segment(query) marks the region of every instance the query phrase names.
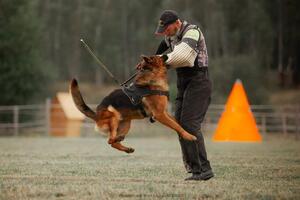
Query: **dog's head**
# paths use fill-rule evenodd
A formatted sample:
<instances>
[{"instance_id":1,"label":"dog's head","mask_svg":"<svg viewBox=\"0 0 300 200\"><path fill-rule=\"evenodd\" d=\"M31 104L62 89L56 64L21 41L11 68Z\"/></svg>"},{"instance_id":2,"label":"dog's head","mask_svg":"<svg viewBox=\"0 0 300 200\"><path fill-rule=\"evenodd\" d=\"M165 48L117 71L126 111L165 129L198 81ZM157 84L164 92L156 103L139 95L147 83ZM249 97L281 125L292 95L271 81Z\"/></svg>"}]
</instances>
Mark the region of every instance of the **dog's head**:
<instances>
[{"instance_id":1,"label":"dog's head","mask_svg":"<svg viewBox=\"0 0 300 200\"><path fill-rule=\"evenodd\" d=\"M162 57L157 55L153 56L146 56L142 55L140 63L136 66L139 71L135 79L136 84L140 85L157 86L164 90L168 90L167 77L167 68Z\"/></svg>"},{"instance_id":2,"label":"dog's head","mask_svg":"<svg viewBox=\"0 0 300 200\"><path fill-rule=\"evenodd\" d=\"M166 69L166 67L162 57L160 56L155 55L153 56L149 56L141 55L141 60L136 67L139 70L157 71L165 71Z\"/></svg>"}]
</instances>

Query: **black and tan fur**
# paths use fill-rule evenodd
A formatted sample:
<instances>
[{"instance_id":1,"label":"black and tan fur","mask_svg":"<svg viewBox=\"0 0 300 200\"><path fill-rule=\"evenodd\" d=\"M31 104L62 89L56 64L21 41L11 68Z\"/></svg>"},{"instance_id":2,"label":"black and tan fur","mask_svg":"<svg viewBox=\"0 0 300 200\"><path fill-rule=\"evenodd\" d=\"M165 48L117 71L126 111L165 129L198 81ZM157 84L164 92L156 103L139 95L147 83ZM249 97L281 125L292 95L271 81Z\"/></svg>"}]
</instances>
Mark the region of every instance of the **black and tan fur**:
<instances>
[{"instance_id":1,"label":"black and tan fur","mask_svg":"<svg viewBox=\"0 0 300 200\"><path fill-rule=\"evenodd\" d=\"M127 147L122 145L121 142L124 139L130 128L131 120L136 119L141 119L145 118L137 106L131 105L129 98L125 95L121 89L114 90L113 92L103 99L102 103L98 106L95 112L88 107L85 103L79 90L77 81L73 79L70 85L70 90L76 107L86 116L94 120L98 128L102 131L108 133L109 138L108 143L113 147L121 151L129 153L135 152L133 148ZM143 56L141 61L138 65L139 72L135 78L134 83L141 86L146 86L150 88L148 89L155 90L168 91L167 74L167 69L161 57L155 56L147 57ZM187 140L196 140L196 137L184 130L167 111L168 100L167 96L155 95L150 95L142 98L142 100L144 109L148 115L152 116L161 123L174 130L183 138Z\"/></svg>"}]
</instances>

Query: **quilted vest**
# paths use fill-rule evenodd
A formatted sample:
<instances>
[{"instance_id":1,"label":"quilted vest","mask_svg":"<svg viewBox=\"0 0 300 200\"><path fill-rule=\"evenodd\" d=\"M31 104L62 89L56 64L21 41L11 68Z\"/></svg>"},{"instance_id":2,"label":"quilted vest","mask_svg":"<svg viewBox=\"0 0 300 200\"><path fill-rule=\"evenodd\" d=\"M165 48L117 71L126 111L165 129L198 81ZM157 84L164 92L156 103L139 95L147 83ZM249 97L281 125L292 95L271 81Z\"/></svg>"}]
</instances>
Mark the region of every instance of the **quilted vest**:
<instances>
[{"instance_id":1,"label":"quilted vest","mask_svg":"<svg viewBox=\"0 0 300 200\"><path fill-rule=\"evenodd\" d=\"M194 49L197 53L197 57L195 60L194 67L200 67L198 68L204 67L208 67L208 56L207 49L204 36L201 31L199 27L195 25L189 23L185 21L183 21L182 26L178 33L174 36L170 37L165 37L165 40L169 48L173 51L175 45L176 45L181 42L182 38L187 31L191 29L195 29L199 31L199 34L200 36L196 46Z\"/></svg>"}]
</instances>

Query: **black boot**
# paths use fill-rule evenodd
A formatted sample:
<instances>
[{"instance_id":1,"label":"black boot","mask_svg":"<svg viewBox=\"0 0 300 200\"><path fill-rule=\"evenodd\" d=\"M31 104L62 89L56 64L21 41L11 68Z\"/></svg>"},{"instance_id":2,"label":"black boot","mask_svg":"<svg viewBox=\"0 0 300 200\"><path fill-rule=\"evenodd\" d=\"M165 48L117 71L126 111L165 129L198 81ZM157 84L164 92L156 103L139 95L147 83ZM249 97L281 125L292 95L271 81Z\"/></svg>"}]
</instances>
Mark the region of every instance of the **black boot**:
<instances>
[{"instance_id":1,"label":"black boot","mask_svg":"<svg viewBox=\"0 0 300 200\"><path fill-rule=\"evenodd\" d=\"M193 173L192 176L189 177L184 180L187 181L194 180L196 181L203 180L205 181L210 179L210 178L214 177L214 175L212 171L213 170L207 170L207 171L200 173Z\"/></svg>"},{"instance_id":2,"label":"black boot","mask_svg":"<svg viewBox=\"0 0 300 200\"><path fill-rule=\"evenodd\" d=\"M210 178L214 177L214 172L213 174L212 170L208 170L206 171L201 173L201 180L205 180L205 181L210 179Z\"/></svg>"}]
</instances>

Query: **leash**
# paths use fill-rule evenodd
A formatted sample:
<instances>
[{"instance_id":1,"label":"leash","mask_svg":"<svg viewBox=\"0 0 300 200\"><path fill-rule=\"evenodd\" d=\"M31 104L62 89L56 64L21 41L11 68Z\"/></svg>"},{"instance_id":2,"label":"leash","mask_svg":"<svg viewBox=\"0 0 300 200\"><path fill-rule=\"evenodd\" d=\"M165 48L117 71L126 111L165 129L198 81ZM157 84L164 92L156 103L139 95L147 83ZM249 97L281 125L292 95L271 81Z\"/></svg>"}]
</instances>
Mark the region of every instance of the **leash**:
<instances>
[{"instance_id":1,"label":"leash","mask_svg":"<svg viewBox=\"0 0 300 200\"><path fill-rule=\"evenodd\" d=\"M115 82L116 83L121 86L125 85L127 83L134 78L137 74L137 72L134 74L128 79L121 84L119 82L115 77L108 69L97 57L93 52L89 46L87 45L83 39L80 39L80 40L83 44L84 46L87 50L92 56L96 61L109 75Z\"/></svg>"},{"instance_id":2,"label":"leash","mask_svg":"<svg viewBox=\"0 0 300 200\"><path fill-rule=\"evenodd\" d=\"M121 84L121 86L125 85L126 87L126 83L127 83L131 80L136 76L138 72L135 72L132 76Z\"/></svg>"}]
</instances>

